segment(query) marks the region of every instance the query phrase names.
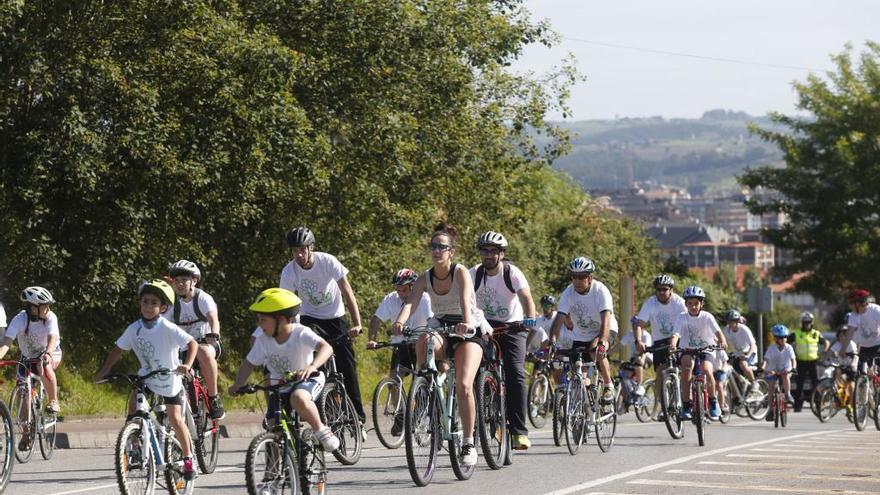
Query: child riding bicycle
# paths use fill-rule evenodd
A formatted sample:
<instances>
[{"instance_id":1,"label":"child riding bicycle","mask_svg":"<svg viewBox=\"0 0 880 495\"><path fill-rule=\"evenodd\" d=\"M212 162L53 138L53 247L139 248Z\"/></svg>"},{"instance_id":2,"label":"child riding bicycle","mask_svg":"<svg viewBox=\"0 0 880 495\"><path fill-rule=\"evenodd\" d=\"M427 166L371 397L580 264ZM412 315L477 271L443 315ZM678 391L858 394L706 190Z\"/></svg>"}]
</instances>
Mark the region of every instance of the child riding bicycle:
<instances>
[{"instance_id":1,"label":"child riding bicycle","mask_svg":"<svg viewBox=\"0 0 880 495\"><path fill-rule=\"evenodd\" d=\"M791 332L785 325L777 324L772 327L771 332L775 341L775 345L769 347L765 353L762 366L765 371L765 375L769 385L769 397L773 397L775 393L777 384L777 378L781 376L786 402L794 403L794 399L791 392L790 372L796 368L796 358L794 348L786 341ZM766 417L768 421L773 421L772 400L771 408Z\"/></svg>"}]
</instances>

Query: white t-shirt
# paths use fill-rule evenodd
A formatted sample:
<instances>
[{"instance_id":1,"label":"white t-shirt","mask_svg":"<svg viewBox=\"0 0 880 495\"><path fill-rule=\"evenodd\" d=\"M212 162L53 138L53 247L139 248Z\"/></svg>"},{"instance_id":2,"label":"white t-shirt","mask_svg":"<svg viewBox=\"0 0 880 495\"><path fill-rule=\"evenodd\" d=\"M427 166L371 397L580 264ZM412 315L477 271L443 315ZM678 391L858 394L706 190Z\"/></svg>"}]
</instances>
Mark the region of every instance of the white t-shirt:
<instances>
[{"instance_id":1,"label":"white t-shirt","mask_svg":"<svg viewBox=\"0 0 880 495\"><path fill-rule=\"evenodd\" d=\"M571 316L574 325L572 330L574 341L589 341L599 336L601 328L601 311L613 311L611 294L605 285L597 280L593 280L589 291L585 294L579 294L571 284L562 293L557 312ZM616 333L618 328L616 319L612 313L609 326L609 333Z\"/></svg>"},{"instance_id":2,"label":"white t-shirt","mask_svg":"<svg viewBox=\"0 0 880 495\"><path fill-rule=\"evenodd\" d=\"M794 349L791 345L786 343L781 351L775 343L766 350L764 357L764 361L767 363L766 371L790 371L792 368L792 360L796 357Z\"/></svg>"},{"instance_id":3,"label":"white t-shirt","mask_svg":"<svg viewBox=\"0 0 880 495\"><path fill-rule=\"evenodd\" d=\"M348 270L332 255L321 252L313 252L313 266L306 271L294 261L289 262L282 270L279 285L280 287L297 293L302 301L300 314L320 319L331 319L340 317L345 314L341 292L337 282L348 274Z\"/></svg>"},{"instance_id":4,"label":"white t-shirt","mask_svg":"<svg viewBox=\"0 0 880 495\"><path fill-rule=\"evenodd\" d=\"M860 314L853 312L849 313L847 324L850 327L855 329L852 340L862 347L874 347L880 345L880 306L870 302L864 313Z\"/></svg>"},{"instance_id":5,"label":"white t-shirt","mask_svg":"<svg viewBox=\"0 0 880 495\"><path fill-rule=\"evenodd\" d=\"M645 301L636 317L643 322L648 323L651 327L651 336L654 341L670 338L673 334L675 321L681 313L686 312L686 308L684 300L677 294L672 294L666 304L660 303L654 295Z\"/></svg>"},{"instance_id":6,"label":"white t-shirt","mask_svg":"<svg viewBox=\"0 0 880 495\"><path fill-rule=\"evenodd\" d=\"M509 264L509 274L514 293L510 292L504 281L503 272L503 262L499 262L498 274L492 276L484 271L484 278L475 294L478 308L482 309L485 319L502 322L518 322L523 320L523 308L516 293L523 289L530 289L529 285L522 271L514 265ZM471 278L476 284L476 272L479 264L470 269Z\"/></svg>"},{"instance_id":7,"label":"white t-shirt","mask_svg":"<svg viewBox=\"0 0 880 495\"><path fill-rule=\"evenodd\" d=\"M17 338L22 357L33 358L37 357L46 349L50 335L59 336L58 346L50 351L53 355L61 353L60 344L60 336L57 316L49 309L45 322L41 320L29 323L27 311L22 310L10 321L4 336L14 340Z\"/></svg>"},{"instance_id":8,"label":"white t-shirt","mask_svg":"<svg viewBox=\"0 0 880 495\"><path fill-rule=\"evenodd\" d=\"M630 355L634 357L638 357L638 352L635 343L635 337L634 332L627 332L620 342L621 346L629 349ZM641 339L642 343L647 347L652 345L653 341L652 335L647 332L643 331ZM648 359L652 359L652 353L646 353L645 355Z\"/></svg>"},{"instance_id":9,"label":"white t-shirt","mask_svg":"<svg viewBox=\"0 0 880 495\"><path fill-rule=\"evenodd\" d=\"M4 308L2 304L0 304L0 329L5 328L7 325L6 314Z\"/></svg>"},{"instance_id":10,"label":"white t-shirt","mask_svg":"<svg viewBox=\"0 0 880 495\"><path fill-rule=\"evenodd\" d=\"M858 355L853 356L847 356L843 358L836 358L841 368L848 368L852 370L856 369L858 362ZM839 340L830 347L830 351L835 357L841 348L841 344ZM851 340L848 344L846 352L854 354L858 351L856 344Z\"/></svg>"},{"instance_id":11,"label":"white t-shirt","mask_svg":"<svg viewBox=\"0 0 880 495\"><path fill-rule=\"evenodd\" d=\"M724 369L728 360L728 355L722 348L711 353L708 359L713 366L713 370L718 371Z\"/></svg>"},{"instance_id":12,"label":"white t-shirt","mask_svg":"<svg viewBox=\"0 0 880 495\"><path fill-rule=\"evenodd\" d=\"M736 332L734 331L726 324L722 331L732 352L747 358L757 352L756 341L750 329L745 325L738 323ZM751 345L752 351L749 355L745 354Z\"/></svg>"},{"instance_id":13,"label":"white t-shirt","mask_svg":"<svg viewBox=\"0 0 880 495\"><path fill-rule=\"evenodd\" d=\"M212 296L204 291L200 290L198 300L194 298L189 302L180 299L179 326L196 339L204 338L205 334L212 332L208 321L200 321L197 316L193 305L197 302L203 316L207 317L210 312L217 314L217 305ZM174 322L174 306L172 303L162 316L172 322Z\"/></svg>"},{"instance_id":14,"label":"white t-shirt","mask_svg":"<svg viewBox=\"0 0 880 495\"><path fill-rule=\"evenodd\" d=\"M163 368L171 370L175 370L181 363L179 353L194 339L181 328L163 317L159 317L152 328L147 328L140 319L129 325L120 338L115 343L121 349L127 351L133 350L141 365L138 374L142 376L152 371ZM150 378L147 382L148 387L155 393L167 397L172 397L179 393L182 388L182 381L180 376L176 374L161 374Z\"/></svg>"},{"instance_id":15,"label":"white t-shirt","mask_svg":"<svg viewBox=\"0 0 880 495\"><path fill-rule=\"evenodd\" d=\"M305 325L294 324L290 337L283 343L279 344L276 339L264 334L257 336L253 346L246 357L247 361L256 366L264 366L268 369L271 380L282 380L286 372L301 370L312 363L314 359L314 353L323 339Z\"/></svg>"},{"instance_id":16,"label":"white t-shirt","mask_svg":"<svg viewBox=\"0 0 880 495\"><path fill-rule=\"evenodd\" d=\"M674 333L679 335L679 340L678 347L682 349L694 349L708 346L716 344L716 332L720 332L720 328L713 315L705 311L701 311L699 315L693 316L686 312L679 315L674 326Z\"/></svg>"},{"instance_id":17,"label":"white t-shirt","mask_svg":"<svg viewBox=\"0 0 880 495\"><path fill-rule=\"evenodd\" d=\"M377 318L383 322L387 322L397 318L405 302L399 296L395 290L386 295L374 314ZM433 317L431 310L430 298L427 293L423 293L417 308L410 316L404 326L411 328L427 326L429 319ZM405 338L403 335L391 335L391 342L396 343L403 342Z\"/></svg>"}]
</instances>

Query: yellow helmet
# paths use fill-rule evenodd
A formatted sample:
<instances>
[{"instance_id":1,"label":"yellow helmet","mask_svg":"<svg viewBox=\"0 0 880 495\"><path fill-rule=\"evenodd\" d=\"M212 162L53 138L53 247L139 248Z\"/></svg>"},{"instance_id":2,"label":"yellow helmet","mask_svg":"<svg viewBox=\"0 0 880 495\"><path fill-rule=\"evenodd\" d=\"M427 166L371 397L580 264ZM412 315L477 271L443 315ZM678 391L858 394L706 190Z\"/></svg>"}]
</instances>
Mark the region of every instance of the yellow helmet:
<instances>
[{"instance_id":1,"label":"yellow helmet","mask_svg":"<svg viewBox=\"0 0 880 495\"><path fill-rule=\"evenodd\" d=\"M173 304L175 297L174 291L168 283L161 279L152 279L141 283L138 292L138 299L145 293L150 293L156 295L163 303L168 305Z\"/></svg>"},{"instance_id":2,"label":"yellow helmet","mask_svg":"<svg viewBox=\"0 0 880 495\"><path fill-rule=\"evenodd\" d=\"M271 288L263 291L258 295L253 303L249 308L252 312L267 314L272 314L284 312L290 310L298 310L301 303L300 298L292 292L281 288Z\"/></svg>"}]
</instances>

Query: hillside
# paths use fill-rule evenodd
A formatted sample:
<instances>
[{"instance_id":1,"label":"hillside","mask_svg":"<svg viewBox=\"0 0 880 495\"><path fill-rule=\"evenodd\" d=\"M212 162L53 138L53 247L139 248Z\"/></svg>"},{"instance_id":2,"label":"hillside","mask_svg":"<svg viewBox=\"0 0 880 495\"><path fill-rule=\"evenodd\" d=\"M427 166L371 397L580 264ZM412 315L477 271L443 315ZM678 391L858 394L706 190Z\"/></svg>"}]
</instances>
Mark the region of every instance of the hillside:
<instances>
[{"instance_id":1,"label":"hillside","mask_svg":"<svg viewBox=\"0 0 880 495\"><path fill-rule=\"evenodd\" d=\"M734 186L736 177L745 167L780 162L781 154L777 148L762 141L748 131L747 124L754 123L765 128L773 126L768 117L756 117L740 112L713 110L706 112L700 119L665 119L660 117L581 121L560 124L572 133L572 151L554 163L554 168L567 172L587 190L628 188L633 180L643 183L650 182L687 187L693 195Z\"/></svg>"}]
</instances>

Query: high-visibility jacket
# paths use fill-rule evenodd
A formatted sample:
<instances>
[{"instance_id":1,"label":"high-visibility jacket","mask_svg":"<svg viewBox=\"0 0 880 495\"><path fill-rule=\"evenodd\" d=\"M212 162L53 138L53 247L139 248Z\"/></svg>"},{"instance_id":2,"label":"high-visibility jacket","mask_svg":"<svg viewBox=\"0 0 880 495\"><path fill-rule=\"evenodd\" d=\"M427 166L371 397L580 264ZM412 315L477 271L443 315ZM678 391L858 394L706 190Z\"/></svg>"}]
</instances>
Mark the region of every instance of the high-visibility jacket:
<instances>
[{"instance_id":1,"label":"high-visibility jacket","mask_svg":"<svg viewBox=\"0 0 880 495\"><path fill-rule=\"evenodd\" d=\"M797 360L810 361L816 361L819 357L819 342L821 338L821 333L817 330L813 329L809 331L804 331L801 329L796 329L792 332L795 339L795 352Z\"/></svg>"}]
</instances>

